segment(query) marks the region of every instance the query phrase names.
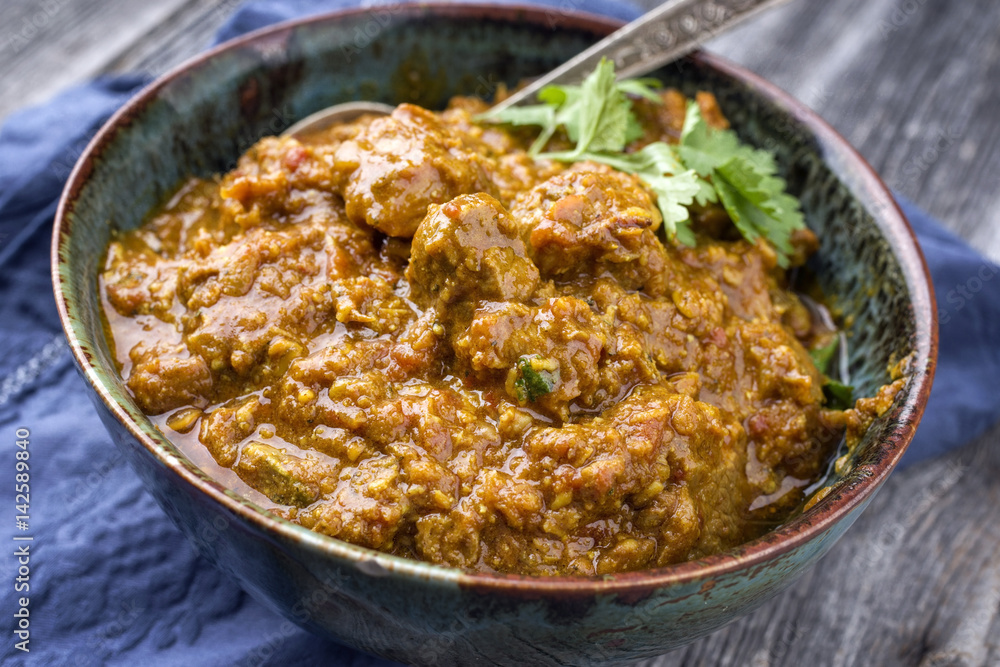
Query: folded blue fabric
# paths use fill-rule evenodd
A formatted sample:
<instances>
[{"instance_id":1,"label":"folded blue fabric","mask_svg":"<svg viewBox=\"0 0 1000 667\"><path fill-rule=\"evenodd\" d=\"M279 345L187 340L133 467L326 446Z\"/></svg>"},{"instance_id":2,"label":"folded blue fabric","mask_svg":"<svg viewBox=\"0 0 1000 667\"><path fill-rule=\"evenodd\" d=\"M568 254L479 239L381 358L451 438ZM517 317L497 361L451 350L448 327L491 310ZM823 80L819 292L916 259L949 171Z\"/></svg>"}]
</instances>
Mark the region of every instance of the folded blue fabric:
<instances>
[{"instance_id":1,"label":"folded blue fabric","mask_svg":"<svg viewBox=\"0 0 1000 667\"><path fill-rule=\"evenodd\" d=\"M291 625L243 593L232 581L198 557L145 491L108 438L94 411L64 345L49 285L49 232L56 200L75 160L98 127L144 82L135 77L104 78L63 93L45 105L12 115L0 131L0 350L0 434L5 459L12 461L16 428L29 428L32 494L30 530L17 535L32 535L29 587L15 595L30 597L30 655L16 649L9 633L1 648L7 664L31 659L46 664L301 664L383 665L387 662L311 636ZM941 327L941 350L937 377L925 417L903 463L912 463L962 445L988 428L1000 414L1000 394L994 386L1000 365L1000 270L912 204L901 202L923 246L937 289ZM246 4L219 32L223 40L280 20L355 4L343 1L261 0ZM637 9L622 3L573 1L574 8L629 19ZM0 558L0 580L13 583L18 576L13 558ZM13 483L0 486L4 507L14 505ZM9 545L16 531L11 518L4 527ZM560 8L566 0L541 3Z\"/></svg>"}]
</instances>

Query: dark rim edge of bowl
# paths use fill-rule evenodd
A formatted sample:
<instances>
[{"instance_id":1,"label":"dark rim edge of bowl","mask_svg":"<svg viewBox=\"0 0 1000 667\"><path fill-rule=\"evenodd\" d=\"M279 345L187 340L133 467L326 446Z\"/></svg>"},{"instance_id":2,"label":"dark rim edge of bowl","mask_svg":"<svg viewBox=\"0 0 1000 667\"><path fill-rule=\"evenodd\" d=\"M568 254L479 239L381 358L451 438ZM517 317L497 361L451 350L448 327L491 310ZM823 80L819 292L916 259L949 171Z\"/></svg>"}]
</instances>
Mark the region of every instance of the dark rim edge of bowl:
<instances>
[{"instance_id":1,"label":"dark rim edge of bowl","mask_svg":"<svg viewBox=\"0 0 1000 667\"><path fill-rule=\"evenodd\" d=\"M918 362L912 368L914 386L909 389L913 403L905 402L896 426L883 443L884 454L875 464L864 464L837 483L832 492L809 511L757 539L726 552L670 566L615 575L606 579L567 576L533 577L511 574L474 573L377 552L314 532L271 515L247 499L238 498L191 463L166 451L139 428L103 385L74 331L74 317L68 307L60 274L63 240L68 238L68 217L104 146L168 84L203 65L220 52L243 47L265 38L280 38L300 26L370 13L370 8L356 8L303 17L261 28L216 46L184 62L145 86L111 116L89 143L71 172L60 199L54 223L51 251L53 287L60 320L78 366L103 403L136 440L167 469L230 512L283 539L299 542L320 554L358 563L374 561L393 574L452 582L472 591L528 595L581 595L649 592L663 586L713 578L743 568L762 565L820 536L837 521L873 495L906 450L926 405L936 364L938 340L935 298L927 266L913 231L881 179L856 150L812 110L763 78L718 56L696 51L690 58L752 88L808 128L827 154L837 154L858 171L860 184L879 205L883 215L872 216L890 244L904 272L915 319L914 348ZM400 11L408 19L427 15L508 21L527 20L540 25L552 8L511 4L422 3L404 6ZM575 28L603 36L623 24L618 20L586 13L559 9L559 28Z\"/></svg>"}]
</instances>

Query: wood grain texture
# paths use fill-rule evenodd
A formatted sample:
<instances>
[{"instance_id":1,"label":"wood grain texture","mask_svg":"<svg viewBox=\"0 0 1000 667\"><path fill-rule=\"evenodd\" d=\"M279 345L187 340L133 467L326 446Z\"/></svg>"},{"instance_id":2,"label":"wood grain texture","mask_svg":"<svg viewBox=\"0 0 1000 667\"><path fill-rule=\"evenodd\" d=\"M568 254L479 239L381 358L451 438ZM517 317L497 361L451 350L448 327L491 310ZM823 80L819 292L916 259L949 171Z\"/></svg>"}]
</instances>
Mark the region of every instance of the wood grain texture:
<instances>
[{"instance_id":1,"label":"wood grain texture","mask_svg":"<svg viewBox=\"0 0 1000 667\"><path fill-rule=\"evenodd\" d=\"M172 14L185 7L187 0L158 0L154 2L134 2L130 0L103 0L91 2L76 0L30 0L26 2L3 0L0 8L0 119L17 108L41 102L65 87L85 80L105 71L117 56L139 42L158 25L169 20Z\"/></svg>"},{"instance_id":2,"label":"wood grain texture","mask_svg":"<svg viewBox=\"0 0 1000 667\"><path fill-rule=\"evenodd\" d=\"M862 153L894 190L924 207L995 260L1000 261L1000 188L996 188L1000 166L1000 85L1000 3L981 0L959 3L937 0L796 0L714 41L709 48L765 76L817 111Z\"/></svg>"},{"instance_id":3,"label":"wood grain texture","mask_svg":"<svg viewBox=\"0 0 1000 667\"><path fill-rule=\"evenodd\" d=\"M797 0L711 42L709 48L765 76L815 109L862 152L892 188L923 206L993 259L1000 259L1000 188L996 187L1000 166L1000 4L992 0ZM801 665L918 665L922 667L1000 665L1000 427L952 455L895 473L859 521L822 561L791 588L752 614L683 649L640 664L661 667L708 665L796 666ZM153 4L111 0L0 0L0 118L19 106L39 102L64 86L101 72L135 70L158 74L200 50L237 3L214 0L159 0ZM26 21L52 10L30 38L19 38Z\"/></svg>"}]
</instances>

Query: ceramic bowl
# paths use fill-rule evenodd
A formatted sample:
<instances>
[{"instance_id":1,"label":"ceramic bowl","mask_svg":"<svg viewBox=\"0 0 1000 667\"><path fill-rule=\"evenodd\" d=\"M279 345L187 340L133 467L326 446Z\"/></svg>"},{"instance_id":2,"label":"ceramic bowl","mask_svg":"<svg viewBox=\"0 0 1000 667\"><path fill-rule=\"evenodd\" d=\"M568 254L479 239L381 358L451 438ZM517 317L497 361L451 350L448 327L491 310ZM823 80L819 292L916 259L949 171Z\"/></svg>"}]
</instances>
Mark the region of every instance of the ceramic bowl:
<instances>
[{"instance_id":1,"label":"ceramic bowl","mask_svg":"<svg viewBox=\"0 0 1000 667\"><path fill-rule=\"evenodd\" d=\"M858 392L868 396L888 380L888 366L910 355L908 382L891 409L874 423L821 502L763 537L729 552L666 568L597 578L543 578L474 574L382 554L320 535L275 517L217 484L180 453L137 408L116 371L101 325L97 275L112 229L132 229L184 176L225 172L251 143L328 104L351 99L416 102L434 109L455 93L490 97L498 85L543 73L617 27L613 21L562 10L463 5L457 6L392 6L327 15L265 29L219 47L167 74L141 92L104 126L79 160L62 197L53 238L53 279L63 326L101 417L113 439L167 513L206 557L237 579L247 591L306 629L373 653L416 664L582 664L618 662L659 654L715 629L745 613L786 586L824 554L867 506L908 445L928 397L936 354L935 302L923 259L910 228L883 184L853 149L816 115L765 81L712 55L698 54L655 74L688 94L702 88L714 92L735 128L746 141L774 150L792 190L801 197L807 221L823 241L813 266L823 288L850 319L850 371Z\"/></svg>"}]
</instances>

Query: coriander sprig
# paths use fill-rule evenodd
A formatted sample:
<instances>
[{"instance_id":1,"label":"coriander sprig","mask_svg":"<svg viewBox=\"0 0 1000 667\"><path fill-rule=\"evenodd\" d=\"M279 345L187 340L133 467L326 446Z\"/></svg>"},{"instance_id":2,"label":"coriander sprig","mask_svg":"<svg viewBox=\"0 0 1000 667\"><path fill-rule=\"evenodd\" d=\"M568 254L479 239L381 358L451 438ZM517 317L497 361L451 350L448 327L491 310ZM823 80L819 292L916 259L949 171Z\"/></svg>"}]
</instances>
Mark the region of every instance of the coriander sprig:
<instances>
[{"instance_id":1,"label":"coriander sprig","mask_svg":"<svg viewBox=\"0 0 1000 667\"><path fill-rule=\"evenodd\" d=\"M734 131L709 128L695 102L689 102L680 142L676 149L683 163L697 172L701 180L697 199L699 204L720 201L738 230L750 243L763 236L775 247L780 265L785 266L792 251L790 239L793 230L804 228L804 221L798 200L786 193L786 182L777 176L777 165L772 154L741 143Z\"/></svg>"},{"instance_id":2,"label":"coriander sprig","mask_svg":"<svg viewBox=\"0 0 1000 667\"><path fill-rule=\"evenodd\" d=\"M662 101L654 89L659 83L651 79L615 80L613 63L604 58L580 86L547 86L537 94L541 104L509 108L480 115L477 120L540 127L539 135L528 151L537 158L566 162L591 160L637 176L655 194L667 236L690 246L696 241L691 228L689 206L720 202L742 235L751 242L763 236L776 248L780 265L786 266L791 249L790 232L805 226L797 199L785 193L785 182L777 176L777 166L771 153L742 144L733 131L713 129L705 122L696 103L689 101L681 140L676 146L657 141L629 154L625 147L642 136L642 129L634 114L629 96L641 97L659 105ZM569 151L541 152L560 127L575 147Z\"/></svg>"},{"instance_id":3,"label":"coriander sprig","mask_svg":"<svg viewBox=\"0 0 1000 667\"><path fill-rule=\"evenodd\" d=\"M566 162L589 160L605 164L621 171L637 175L656 196L666 232L671 237L677 236L682 242L693 243L694 237L686 223L689 218L687 206L693 203L699 188L697 174L692 170L683 167L667 144L656 142L635 153L624 153L625 146L642 136L642 129L632 110L628 95L635 95L660 103L660 99L652 87L659 83L649 79L637 79L615 82L613 62L603 58L595 70L578 86L546 86L537 95L542 104L510 108L481 115L478 120L516 125L537 125L542 129L528 152L537 158ZM575 146L571 151L541 152L560 127Z\"/></svg>"}]
</instances>

